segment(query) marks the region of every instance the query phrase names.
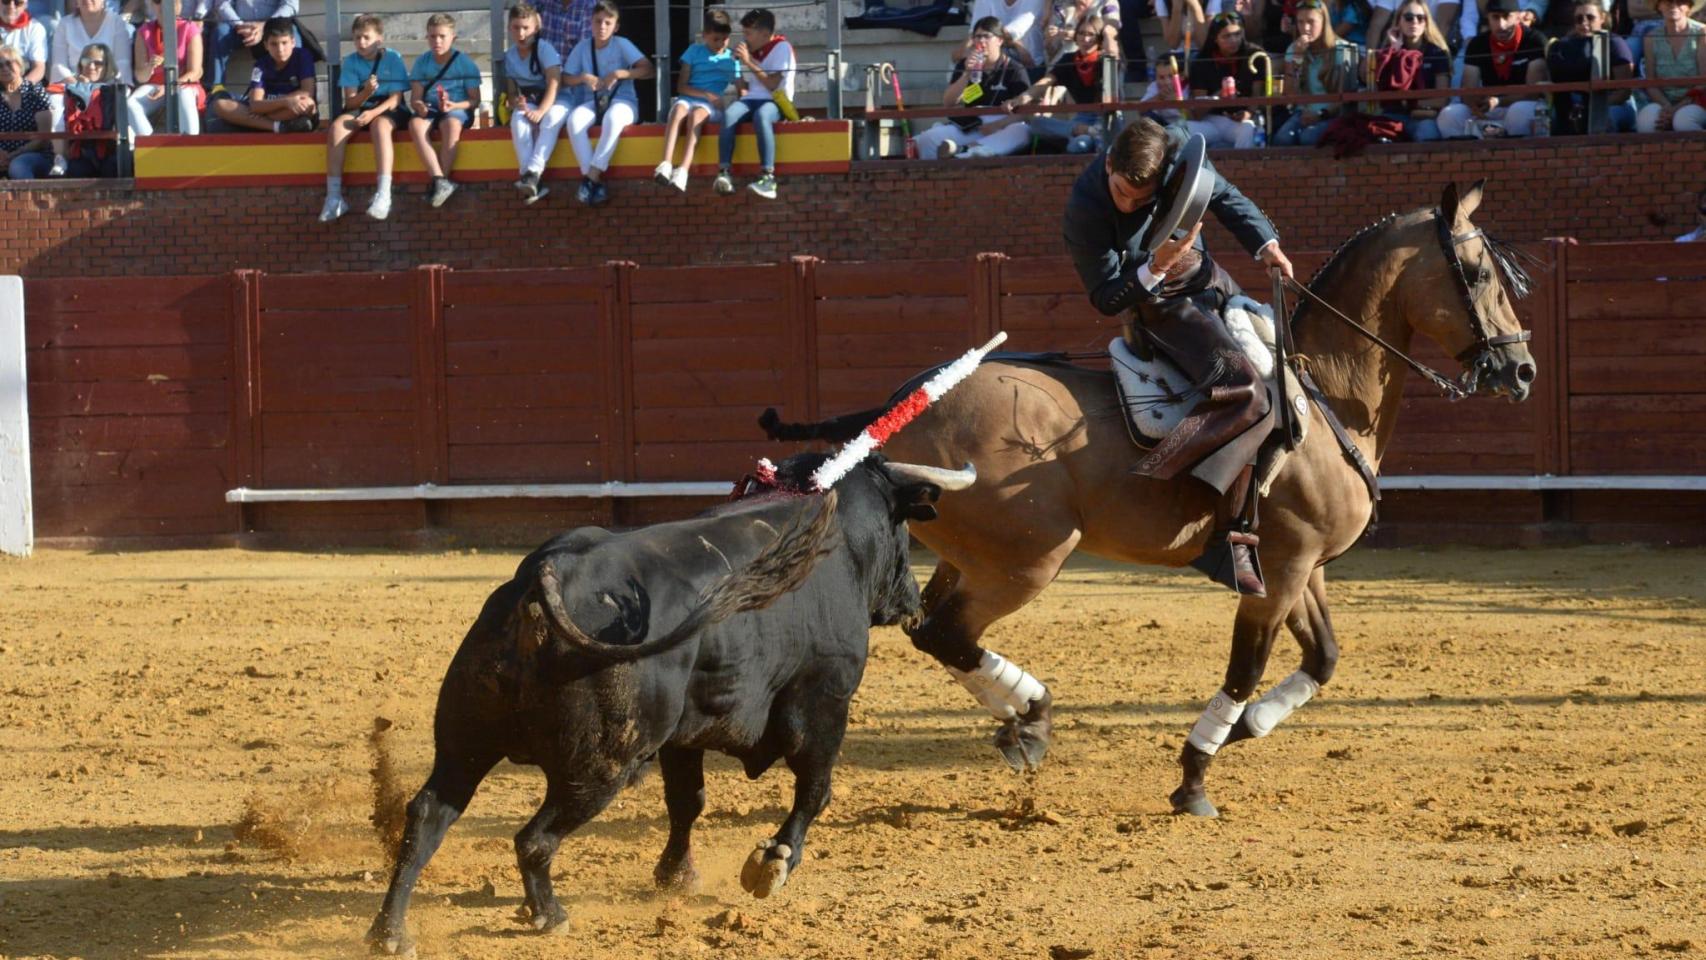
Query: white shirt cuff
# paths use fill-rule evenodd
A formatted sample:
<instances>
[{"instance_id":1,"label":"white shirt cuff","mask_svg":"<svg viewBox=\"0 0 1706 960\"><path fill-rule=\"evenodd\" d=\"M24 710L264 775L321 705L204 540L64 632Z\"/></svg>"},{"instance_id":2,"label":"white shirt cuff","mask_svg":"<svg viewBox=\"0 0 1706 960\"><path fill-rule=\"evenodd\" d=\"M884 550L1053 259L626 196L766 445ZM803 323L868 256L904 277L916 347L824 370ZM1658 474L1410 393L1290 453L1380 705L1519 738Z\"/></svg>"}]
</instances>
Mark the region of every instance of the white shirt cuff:
<instances>
[{"instance_id":1,"label":"white shirt cuff","mask_svg":"<svg viewBox=\"0 0 1706 960\"><path fill-rule=\"evenodd\" d=\"M1278 242L1277 238L1270 240L1261 247L1254 255L1254 259L1260 260L1264 251L1271 246L1277 246Z\"/></svg>"},{"instance_id":2,"label":"white shirt cuff","mask_svg":"<svg viewBox=\"0 0 1706 960\"><path fill-rule=\"evenodd\" d=\"M1138 265L1136 276L1138 281L1146 291L1153 292L1165 278L1152 272L1149 262Z\"/></svg>"}]
</instances>

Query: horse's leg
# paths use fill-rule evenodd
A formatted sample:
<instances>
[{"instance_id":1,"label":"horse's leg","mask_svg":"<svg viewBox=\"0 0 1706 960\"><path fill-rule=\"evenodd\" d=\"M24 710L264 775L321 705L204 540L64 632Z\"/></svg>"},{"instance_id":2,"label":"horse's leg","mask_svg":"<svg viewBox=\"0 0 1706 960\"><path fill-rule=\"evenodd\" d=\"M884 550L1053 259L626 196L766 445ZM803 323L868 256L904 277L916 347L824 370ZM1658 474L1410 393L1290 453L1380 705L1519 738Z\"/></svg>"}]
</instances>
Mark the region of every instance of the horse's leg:
<instances>
[{"instance_id":1,"label":"horse's leg","mask_svg":"<svg viewBox=\"0 0 1706 960\"><path fill-rule=\"evenodd\" d=\"M1052 738L1052 696L1035 677L997 653L979 647L978 640L991 623L1021 608L1051 583L1079 541L1080 533L1075 530L1061 543L1023 567L1010 567L994 572L961 569L945 561L940 563L923 593L924 617L909 633L915 646L935 658L1002 723L994 744L1015 771L1036 770L1046 755Z\"/></svg>"},{"instance_id":2,"label":"horse's leg","mask_svg":"<svg viewBox=\"0 0 1706 960\"><path fill-rule=\"evenodd\" d=\"M1338 650L1325 599L1324 567L1317 567L1312 573L1307 587L1286 618L1286 625L1300 645L1302 656L1301 668L1271 688L1247 708L1227 739L1227 745L1244 739L1265 737L1293 712L1309 701L1332 677L1338 658Z\"/></svg>"},{"instance_id":3,"label":"horse's leg","mask_svg":"<svg viewBox=\"0 0 1706 960\"><path fill-rule=\"evenodd\" d=\"M1247 596L1241 600L1234 625L1232 648L1222 689L1214 696L1191 731L1181 752L1182 782L1169 798L1175 812L1208 817L1218 816L1218 811L1208 798L1204 781L1208 766L1245 715L1246 704L1264 674L1275 636L1293 610L1302 603L1313 565L1300 569L1294 562L1269 580L1267 598Z\"/></svg>"}]
</instances>

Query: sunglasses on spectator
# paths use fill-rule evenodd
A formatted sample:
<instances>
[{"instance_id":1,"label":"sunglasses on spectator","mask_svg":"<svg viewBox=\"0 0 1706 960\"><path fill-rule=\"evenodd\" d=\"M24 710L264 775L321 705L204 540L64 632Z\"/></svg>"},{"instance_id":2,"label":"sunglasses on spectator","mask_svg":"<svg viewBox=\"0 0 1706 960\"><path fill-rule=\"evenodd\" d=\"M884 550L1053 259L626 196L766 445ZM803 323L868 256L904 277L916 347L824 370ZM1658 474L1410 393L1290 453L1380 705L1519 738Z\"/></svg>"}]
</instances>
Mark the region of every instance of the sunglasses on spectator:
<instances>
[{"instance_id":1,"label":"sunglasses on spectator","mask_svg":"<svg viewBox=\"0 0 1706 960\"><path fill-rule=\"evenodd\" d=\"M88 57L82 57L79 61L80 66L103 66L107 63L105 59L96 59Z\"/></svg>"},{"instance_id":2,"label":"sunglasses on spectator","mask_svg":"<svg viewBox=\"0 0 1706 960\"><path fill-rule=\"evenodd\" d=\"M1402 21L1413 23L1426 23L1428 18L1426 14L1416 13L1406 13L1401 15Z\"/></svg>"},{"instance_id":3,"label":"sunglasses on spectator","mask_svg":"<svg viewBox=\"0 0 1706 960\"><path fill-rule=\"evenodd\" d=\"M1218 24L1240 24L1244 23L1242 15L1234 12L1216 14L1212 19L1212 22Z\"/></svg>"},{"instance_id":4,"label":"sunglasses on spectator","mask_svg":"<svg viewBox=\"0 0 1706 960\"><path fill-rule=\"evenodd\" d=\"M1324 9L1326 6L1324 0L1301 0L1301 2L1297 3L1295 9Z\"/></svg>"}]
</instances>

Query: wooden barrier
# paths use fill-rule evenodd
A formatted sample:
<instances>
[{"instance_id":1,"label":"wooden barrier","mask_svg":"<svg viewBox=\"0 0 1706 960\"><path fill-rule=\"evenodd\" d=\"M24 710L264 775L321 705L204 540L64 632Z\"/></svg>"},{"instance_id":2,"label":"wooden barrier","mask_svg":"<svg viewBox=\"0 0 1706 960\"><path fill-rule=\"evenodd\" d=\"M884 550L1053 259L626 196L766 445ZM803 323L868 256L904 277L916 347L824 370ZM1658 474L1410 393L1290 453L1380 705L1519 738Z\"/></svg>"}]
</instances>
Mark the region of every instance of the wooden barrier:
<instances>
[{"instance_id":1,"label":"wooden barrier","mask_svg":"<svg viewBox=\"0 0 1706 960\"><path fill-rule=\"evenodd\" d=\"M778 448L762 441L753 421L770 404L790 418L815 418L875 405L925 365L949 359L1001 328L1015 350L1101 350L1115 327L1089 307L1065 258L1012 259L989 253L964 260L832 264L804 256L780 264L655 269L618 261L588 269L455 271L436 266L389 274L271 275L250 271L219 277L32 281L26 286L30 404L38 531L42 537L158 537L279 530L324 537L423 529L513 527L538 534L572 522L625 522L681 513L688 502L481 501L225 504L226 489L490 483L732 480ZM1445 401L1412 376L1386 475L1706 475L1706 267L1694 250L1664 243L1569 247L1557 242L1531 247L1550 264L1520 308L1542 376L1528 405ZM1575 537L1706 542L1706 502L1698 495L1619 491L1496 491L1394 492L1384 511L1423 537L1484 541L1488 531L1549 528ZM1268 289L1260 265L1240 259L1226 265L1252 293ZM1449 371L1455 363L1418 337L1419 357ZM1319 254L1296 257L1300 274L1314 270Z\"/></svg>"}]
</instances>

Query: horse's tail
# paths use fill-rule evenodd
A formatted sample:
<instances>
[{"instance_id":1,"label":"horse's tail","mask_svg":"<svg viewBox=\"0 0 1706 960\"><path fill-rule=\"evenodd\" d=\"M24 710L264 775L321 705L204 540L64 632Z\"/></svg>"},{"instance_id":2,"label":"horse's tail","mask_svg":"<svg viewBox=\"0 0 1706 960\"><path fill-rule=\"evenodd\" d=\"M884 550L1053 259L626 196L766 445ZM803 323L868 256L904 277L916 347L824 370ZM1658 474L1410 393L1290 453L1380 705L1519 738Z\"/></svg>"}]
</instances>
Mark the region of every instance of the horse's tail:
<instances>
[{"instance_id":1,"label":"horse's tail","mask_svg":"<svg viewBox=\"0 0 1706 960\"><path fill-rule=\"evenodd\" d=\"M772 441L804 441L821 440L833 443L844 443L853 439L885 413L888 407L881 406L816 422L786 423L780 421L778 411L773 407L766 409L759 419L758 424Z\"/></svg>"}]
</instances>

